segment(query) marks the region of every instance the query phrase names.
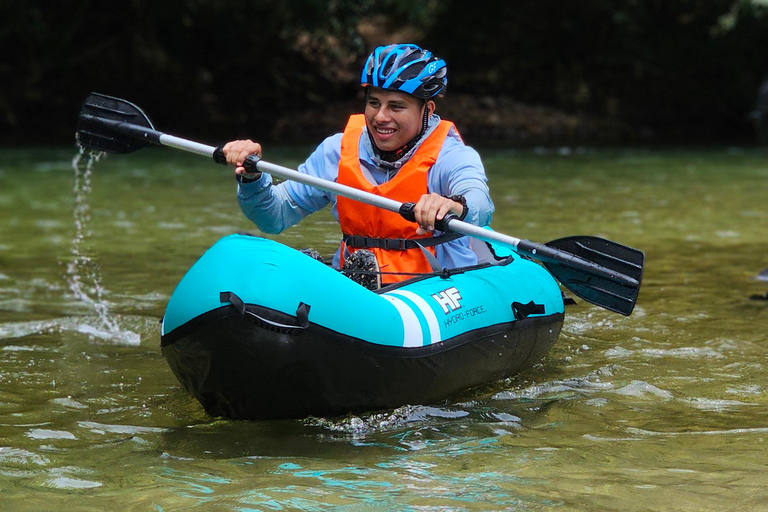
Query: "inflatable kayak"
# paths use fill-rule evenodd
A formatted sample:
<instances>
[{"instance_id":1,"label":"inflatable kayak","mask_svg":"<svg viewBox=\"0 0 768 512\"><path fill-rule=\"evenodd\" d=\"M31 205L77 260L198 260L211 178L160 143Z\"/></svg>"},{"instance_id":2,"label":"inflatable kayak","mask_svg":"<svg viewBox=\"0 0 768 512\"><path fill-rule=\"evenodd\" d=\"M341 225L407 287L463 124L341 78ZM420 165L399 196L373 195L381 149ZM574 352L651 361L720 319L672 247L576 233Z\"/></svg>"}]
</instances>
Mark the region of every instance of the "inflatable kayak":
<instances>
[{"instance_id":1,"label":"inflatable kayak","mask_svg":"<svg viewBox=\"0 0 768 512\"><path fill-rule=\"evenodd\" d=\"M542 266L498 248L488 262L473 267L422 276L372 292L319 261L275 241L248 235L230 235L218 241L190 269L171 296L162 324L162 351L176 377L210 415L241 419L299 418L309 416L333 416L441 401L465 389L508 377L536 363L556 341L563 323L563 298L557 282Z\"/></svg>"}]
</instances>

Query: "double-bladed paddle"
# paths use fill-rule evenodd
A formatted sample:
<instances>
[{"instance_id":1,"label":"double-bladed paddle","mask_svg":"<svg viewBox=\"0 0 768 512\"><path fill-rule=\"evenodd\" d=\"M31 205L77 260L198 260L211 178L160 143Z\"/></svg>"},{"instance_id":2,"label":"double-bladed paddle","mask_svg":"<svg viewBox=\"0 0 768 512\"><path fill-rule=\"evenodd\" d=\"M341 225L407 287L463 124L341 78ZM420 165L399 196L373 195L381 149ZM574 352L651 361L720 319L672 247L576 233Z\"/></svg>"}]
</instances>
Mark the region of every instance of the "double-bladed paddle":
<instances>
[{"instance_id":1,"label":"double-bladed paddle","mask_svg":"<svg viewBox=\"0 0 768 512\"><path fill-rule=\"evenodd\" d=\"M447 215L436 227L443 231L454 232L511 247L519 254L539 261L569 290L586 301L624 315L630 315L636 302L644 267L644 255L641 251L602 238L587 236L575 236L554 240L543 245L505 235L461 221L455 215ZM157 131L141 109L127 101L93 92L86 100L79 114L77 135L79 144L85 148L113 153L127 153L135 151L151 143L170 147L210 157L219 163L227 164L222 149L187 140ZM414 221L414 203L403 203L267 162L252 154L243 164L249 172L265 172L285 179L292 180L400 214L408 220Z\"/></svg>"}]
</instances>

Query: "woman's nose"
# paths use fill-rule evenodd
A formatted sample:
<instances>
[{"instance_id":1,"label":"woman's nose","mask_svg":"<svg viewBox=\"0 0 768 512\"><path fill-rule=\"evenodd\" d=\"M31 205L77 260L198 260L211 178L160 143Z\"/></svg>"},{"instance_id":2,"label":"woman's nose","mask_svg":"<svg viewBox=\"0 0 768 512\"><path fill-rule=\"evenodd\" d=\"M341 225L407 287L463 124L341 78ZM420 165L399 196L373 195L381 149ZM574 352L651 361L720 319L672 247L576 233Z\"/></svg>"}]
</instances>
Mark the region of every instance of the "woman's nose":
<instances>
[{"instance_id":1,"label":"woman's nose","mask_svg":"<svg viewBox=\"0 0 768 512\"><path fill-rule=\"evenodd\" d=\"M390 119L389 110L384 107L380 107L377 111L374 117L377 121L386 121Z\"/></svg>"}]
</instances>

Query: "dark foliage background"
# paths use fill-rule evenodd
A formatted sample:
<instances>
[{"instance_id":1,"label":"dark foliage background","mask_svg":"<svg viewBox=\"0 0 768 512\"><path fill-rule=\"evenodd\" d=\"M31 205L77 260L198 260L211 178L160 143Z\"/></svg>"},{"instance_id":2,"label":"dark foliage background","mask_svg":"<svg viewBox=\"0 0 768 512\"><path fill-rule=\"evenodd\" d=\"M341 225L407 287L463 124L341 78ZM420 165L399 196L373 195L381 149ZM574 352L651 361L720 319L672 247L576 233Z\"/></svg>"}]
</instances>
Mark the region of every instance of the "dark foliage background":
<instances>
[{"instance_id":1,"label":"dark foliage background","mask_svg":"<svg viewBox=\"0 0 768 512\"><path fill-rule=\"evenodd\" d=\"M444 109L461 128L463 118L471 134L505 144L570 141L724 143L748 140L753 131L747 116L754 105L756 91L768 72L768 4L757 0L479 0L420 0L256 0L97 1L31 0L0 3L0 145L64 144L73 142L77 113L88 92L96 91L128 99L142 107L160 130L214 143L245 136L262 140L309 142L340 128L347 114L360 108L359 70L366 55L377 44L412 41L429 48L448 61L450 81Z\"/></svg>"}]
</instances>

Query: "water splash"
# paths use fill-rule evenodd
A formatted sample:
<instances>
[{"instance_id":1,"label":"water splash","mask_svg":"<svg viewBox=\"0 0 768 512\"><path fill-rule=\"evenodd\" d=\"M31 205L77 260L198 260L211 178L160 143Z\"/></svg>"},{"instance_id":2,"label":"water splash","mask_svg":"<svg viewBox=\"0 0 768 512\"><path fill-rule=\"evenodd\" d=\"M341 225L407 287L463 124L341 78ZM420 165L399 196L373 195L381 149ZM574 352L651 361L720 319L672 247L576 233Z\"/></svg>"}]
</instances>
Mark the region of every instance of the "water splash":
<instances>
[{"instance_id":1,"label":"water splash","mask_svg":"<svg viewBox=\"0 0 768 512\"><path fill-rule=\"evenodd\" d=\"M73 158L72 165L74 172L74 211L73 216L75 232L70 251L72 258L67 264L65 277L71 293L80 301L91 307L99 319L100 327L86 326L85 332L101 339L109 339L122 344L138 345L140 341L139 334L121 329L116 319L110 315L107 302L104 298L104 289L102 285L98 264L88 252L84 243L90 235L88 224L90 220L90 209L88 200L92 189L91 179L94 165L106 154L102 152L96 152L80 147L79 153Z\"/></svg>"}]
</instances>

